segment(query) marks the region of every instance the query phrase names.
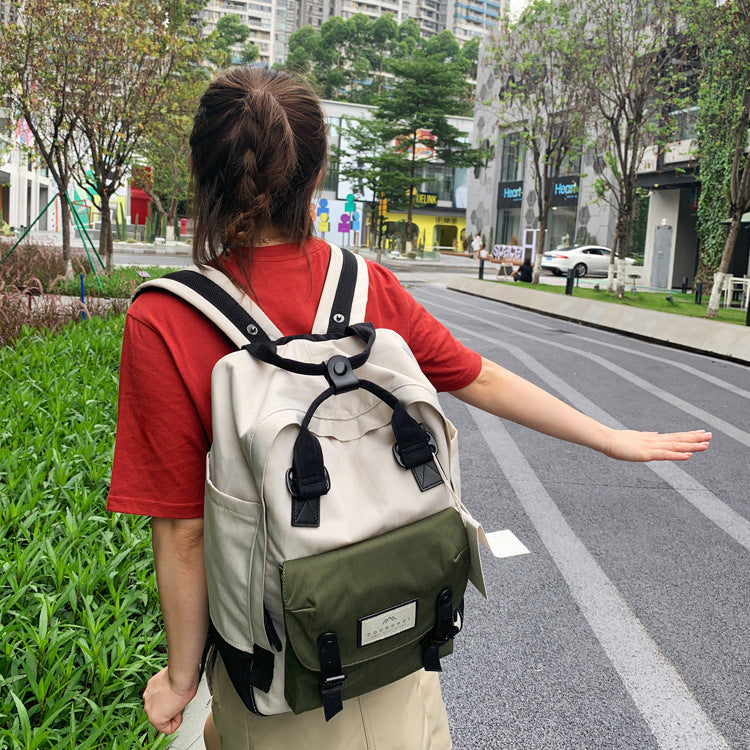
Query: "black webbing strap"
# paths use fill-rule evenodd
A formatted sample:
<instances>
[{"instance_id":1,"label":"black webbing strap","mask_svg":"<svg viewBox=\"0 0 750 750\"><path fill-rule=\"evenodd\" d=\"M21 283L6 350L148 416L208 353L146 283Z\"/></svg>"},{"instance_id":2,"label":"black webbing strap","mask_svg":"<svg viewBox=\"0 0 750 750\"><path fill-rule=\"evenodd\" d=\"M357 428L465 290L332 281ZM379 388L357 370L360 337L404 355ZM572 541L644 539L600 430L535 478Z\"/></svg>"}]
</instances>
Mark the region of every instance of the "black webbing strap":
<instances>
[{"instance_id":1,"label":"black webbing strap","mask_svg":"<svg viewBox=\"0 0 750 750\"><path fill-rule=\"evenodd\" d=\"M286 474L287 486L292 499L292 526L316 528L320 525L320 498L329 492L331 484L329 475L325 467L322 450L318 440L308 428L317 409L324 401L340 392L339 388L334 384L314 399L302 420L299 432L294 444L292 466ZM442 477L435 463L434 455L436 448L434 440L421 424L414 419L395 396L382 387L370 381L356 379L356 386L372 393L393 409L391 423L395 440L393 451L395 459L404 469L410 469L420 490L424 492L443 483ZM340 357L345 363L347 358Z\"/></svg>"},{"instance_id":2,"label":"black webbing strap","mask_svg":"<svg viewBox=\"0 0 750 750\"><path fill-rule=\"evenodd\" d=\"M247 344L244 348L253 356L262 361L293 373L304 375L327 375L327 363L304 362L283 357L278 353L278 347L283 347L286 343L296 340L305 340L315 342L335 340L352 334L358 336L365 344L364 350L348 359L353 370L360 367L367 361L376 337L376 332L372 323L361 323L346 327L341 333L312 334L290 336L272 341L266 340Z\"/></svg>"},{"instance_id":3,"label":"black webbing strap","mask_svg":"<svg viewBox=\"0 0 750 750\"><path fill-rule=\"evenodd\" d=\"M439 648L446 644L461 630L455 626L454 621L452 589L446 588L438 596L436 603L436 623L434 628L426 637L423 647L423 666L425 670L439 672L441 671Z\"/></svg>"},{"instance_id":4,"label":"black webbing strap","mask_svg":"<svg viewBox=\"0 0 750 750\"><path fill-rule=\"evenodd\" d=\"M217 309L247 338L253 341L268 341L269 337L244 308L228 293L212 280L198 272L190 270L181 270L167 274L164 278L177 281L201 296ZM136 292L136 296L150 289L156 289L169 292L166 288L157 286L147 287Z\"/></svg>"},{"instance_id":5,"label":"black webbing strap","mask_svg":"<svg viewBox=\"0 0 750 750\"><path fill-rule=\"evenodd\" d=\"M343 334L349 324L356 285L358 269L358 264L354 254L342 248L343 262L328 324L328 334Z\"/></svg>"},{"instance_id":6,"label":"black webbing strap","mask_svg":"<svg viewBox=\"0 0 750 750\"><path fill-rule=\"evenodd\" d=\"M321 669L321 679L319 685L324 710L325 720L328 721L343 709L342 694L342 688L346 678L342 669L338 642L336 634L332 632L327 632L318 637L318 651Z\"/></svg>"},{"instance_id":7,"label":"black webbing strap","mask_svg":"<svg viewBox=\"0 0 750 750\"><path fill-rule=\"evenodd\" d=\"M325 466L321 447L319 441L310 431L306 425L302 425L294 444L292 467L287 473L287 487L292 498L292 526L316 528L320 526L320 497L330 490L330 479Z\"/></svg>"},{"instance_id":8,"label":"black webbing strap","mask_svg":"<svg viewBox=\"0 0 750 750\"><path fill-rule=\"evenodd\" d=\"M233 686L246 707L253 713L259 714L253 693L253 687L266 693L270 690L274 672L274 657L273 653L255 644L253 648L253 653L247 653L236 648L224 640L212 624L212 638L224 664L228 675Z\"/></svg>"}]
</instances>

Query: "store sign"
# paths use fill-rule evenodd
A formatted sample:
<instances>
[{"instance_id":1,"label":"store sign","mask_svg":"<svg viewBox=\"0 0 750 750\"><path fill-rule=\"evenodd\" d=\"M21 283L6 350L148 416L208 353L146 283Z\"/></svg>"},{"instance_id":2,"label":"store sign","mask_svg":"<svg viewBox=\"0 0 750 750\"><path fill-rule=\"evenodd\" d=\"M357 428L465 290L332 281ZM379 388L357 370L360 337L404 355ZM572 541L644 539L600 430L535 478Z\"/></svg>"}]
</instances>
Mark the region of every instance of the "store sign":
<instances>
[{"instance_id":1,"label":"store sign","mask_svg":"<svg viewBox=\"0 0 750 750\"><path fill-rule=\"evenodd\" d=\"M522 204L523 192L523 182L518 181L516 182L508 182L499 184L497 208L520 208Z\"/></svg>"},{"instance_id":2,"label":"store sign","mask_svg":"<svg viewBox=\"0 0 750 750\"><path fill-rule=\"evenodd\" d=\"M413 201L416 206L437 206L438 195L434 193L421 193L415 189L412 190ZM407 196L409 195L409 191L407 189Z\"/></svg>"},{"instance_id":3,"label":"store sign","mask_svg":"<svg viewBox=\"0 0 750 750\"><path fill-rule=\"evenodd\" d=\"M559 177L554 183L551 203L553 206L572 205L577 205L579 194L579 177Z\"/></svg>"}]
</instances>

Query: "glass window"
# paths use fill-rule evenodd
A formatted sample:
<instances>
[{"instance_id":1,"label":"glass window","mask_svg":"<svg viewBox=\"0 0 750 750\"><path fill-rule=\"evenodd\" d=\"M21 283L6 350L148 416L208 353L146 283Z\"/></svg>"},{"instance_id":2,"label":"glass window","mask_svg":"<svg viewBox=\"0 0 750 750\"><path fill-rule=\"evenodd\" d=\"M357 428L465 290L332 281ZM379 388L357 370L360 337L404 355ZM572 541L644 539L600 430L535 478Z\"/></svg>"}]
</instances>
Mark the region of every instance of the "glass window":
<instances>
[{"instance_id":1,"label":"glass window","mask_svg":"<svg viewBox=\"0 0 750 750\"><path fill-rule=\"evenodd\" d=\"M503 148L502 149L501 182L521 181L523 178L525 154L525 150L521 138L520 133L514 133L506 136L502 139Z\"/></svg>"},{"instance_id":2,"label":"glass window","mask_svg":"<svg viewBox=\"0 0 750 750\"><path fill-rule=\"evenodd\" d=\"M519 244L521 220L521 208L505 208L498 211L498 221L495 234L495 239L498 244L511 245L515 245Z\"/></svg>"},{"instance_id":3,"label":"glass window","mask_svg":"<svg viewBox=\"0 0 750 750\"><path fill-rule=\"evenodd\" d=\"M338 158L332 155L329 160L326 172L323 186L323 190L336 193L338 189L339 171L339 162Z\"/></svg>"}]
</instances>

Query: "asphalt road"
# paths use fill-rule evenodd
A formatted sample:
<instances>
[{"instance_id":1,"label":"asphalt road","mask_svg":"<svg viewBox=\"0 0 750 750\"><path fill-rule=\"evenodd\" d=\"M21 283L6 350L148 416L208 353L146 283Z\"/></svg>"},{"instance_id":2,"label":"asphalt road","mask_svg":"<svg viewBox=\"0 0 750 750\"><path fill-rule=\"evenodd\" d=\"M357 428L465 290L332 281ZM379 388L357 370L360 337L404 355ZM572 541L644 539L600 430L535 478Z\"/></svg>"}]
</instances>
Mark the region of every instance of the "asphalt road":
<instances>
[{"instance_id":1,"label":"asphalt road","mask_svg":"<svg viewBox=\"0 0 750 750\"><path fill-rule=\"evenodd\" d=\"M457 293L403 277L411 292L466 344L544 387L602 422L639 429L669 431L705 427L715 435L709 452L682 463L625 464L487 416L445 395L444 407L460 432L463 499L487 531L511 528L532 554L504 559L483 555L489 601L472 590L467 597L466 626L444 668L443 690L449 709L455 750L584 750L712 750L716 748L750 749L750 507L747 460L750 443L750 371L747 367L629 339Z\"/></svg>"},{"instance_id":2,"label":"asphalt road","mask_svg":"<svg viewBox=\"0 0 750 750\"><path fill-rule=\"evenodd\" d=\"M464 501L488 531L510 528L529 549L531 554L499 560L483 554L489 601L469 590L464 631L456 640L454 656L444 660L443 686L456 750L750 750L750 505L747 460L750 443L750 368L643 342L445 290L440 270L396 271L416 298L470 347L539 384L602 422L640 429L668 431L705 427L715 434L710 451L684 463L624 464L482 414L447 396L442 397L447 413L459 430ZM208 698L204 688L174 748L197 750ZM129 255L115 261L183 265L188 258Z\"/></svg>"}]
</instances>

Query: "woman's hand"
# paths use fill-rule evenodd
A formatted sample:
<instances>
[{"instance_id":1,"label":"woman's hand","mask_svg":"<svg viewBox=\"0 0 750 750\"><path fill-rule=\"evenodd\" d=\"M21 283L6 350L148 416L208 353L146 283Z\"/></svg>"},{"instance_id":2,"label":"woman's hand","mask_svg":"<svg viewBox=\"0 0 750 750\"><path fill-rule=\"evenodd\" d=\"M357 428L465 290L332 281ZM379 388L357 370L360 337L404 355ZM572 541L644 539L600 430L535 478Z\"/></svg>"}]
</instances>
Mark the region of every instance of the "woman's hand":
<instances>
[{"instance_id":1,"label":"woman's hand","mask_svg":"<svg viewBox=\"0 0 750 750\"><path fill-rule=\"evenodd\" d=\"M149 722L160 732L164 734L171 734L177 730L182 723L184 709L197 692L198 688L198 682L185 689L173 685L169 675L169 670L167 666L152 677L149 681L143 694L144 706Z\"/></svg>"},{"instance_id":2,"label":"woman's hand","mask_svg":"<svg viewBox=\"0 0 750 750\"><path fill-rule=\"evenodd\" d=\"M616 430L612 429L602 453L612 458L627 461L642 462L660 460L680 461L689 459L693 453L705 451L709 445L712 434L703 430L665 434L654 432L641 432L630 430Z\"/></svg>"}]
</instances>

